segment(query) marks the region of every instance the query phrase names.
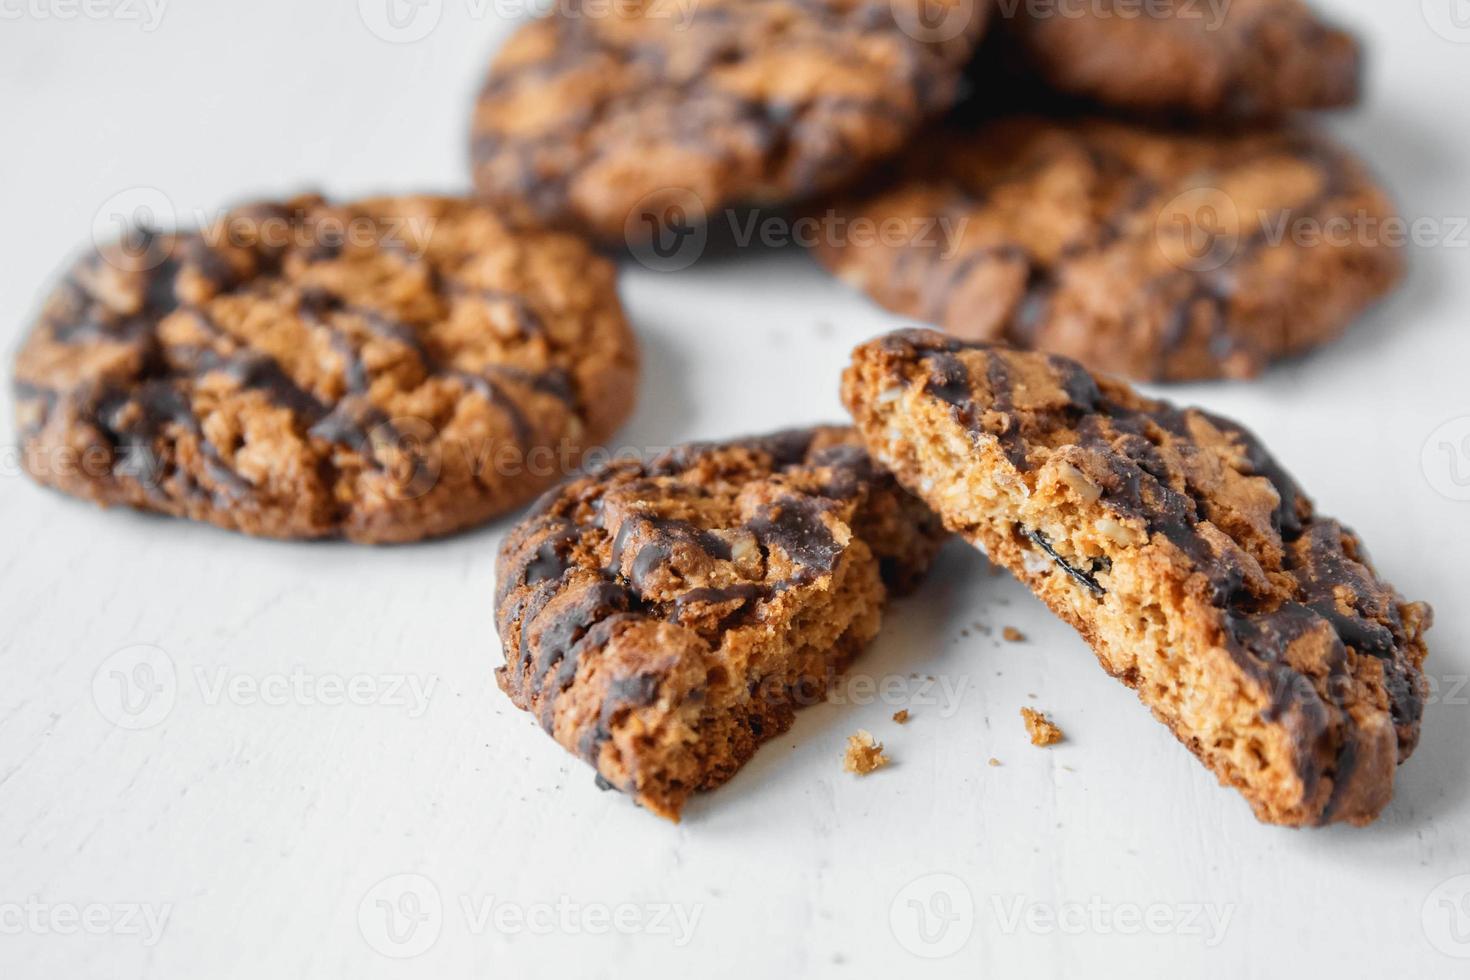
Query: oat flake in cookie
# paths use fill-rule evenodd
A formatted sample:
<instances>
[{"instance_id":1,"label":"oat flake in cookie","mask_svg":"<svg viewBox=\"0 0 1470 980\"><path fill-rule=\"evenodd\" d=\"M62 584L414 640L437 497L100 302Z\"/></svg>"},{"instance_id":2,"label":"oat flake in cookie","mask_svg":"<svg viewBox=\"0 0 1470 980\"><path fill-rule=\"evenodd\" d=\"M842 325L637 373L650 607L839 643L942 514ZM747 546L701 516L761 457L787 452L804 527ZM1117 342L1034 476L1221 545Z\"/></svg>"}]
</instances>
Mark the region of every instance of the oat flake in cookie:
<instances>
[{"instance_id":1,"label":"oat flake in cookie","mask_svg":"<svg viewBox=\"0 0 1470 980\"><path fill-rule=\"evenodd\" d=\"M477 188L496 205L556 226L577 226L610 243L638 245L662 226L683 228L728 205L781 203L838 186L876 160L900 148L920 123L945 111L956 98L960 75L988 18L992 0L701 0L689 3L643 0L611 5L567 0L552 14L520 29L498 53L475 111L472 158Z\"/></svg>"},{"instance_id":2,"label":"oat flake in cookie","mask_svg":"<svg viewBox=\"0 0 1470 980\"><path fill-rule=\"evenodd\" d=\"M380 199L340 206L307 197L237 209L202 231L173 234L140 231L77 262L48 300L15 365L15 388L26 469L40 482L104 505L120 504L199 520L252 534L285 538L345 537L362 542L408 541L462 529L525 503L577 465L583 448L607 437L631 410L637 371L636 349L614 289L614 269L570 236L513 230L485 207L437 197Z\"/></svg>"},{"instance_id":3,"label":"oat flake in cookie","mask_svg":"<svg viewBox=\"0 0 1470 980\"><path fill-rule=\"evenodd\" d=\"M894 181L864 196L834 204L837 218L909 233L828 241L816 250L823 264L888 308L971 340L993 341L1068 355L1092 367L1147 381L1253 377L1273 360L1299 353L1335 338L1365 309L1392 289L1402 274L1402 255L1385 231L1394 207L1356 159L1311 130L1284 127L1236 134L1171 131L1100 119L1051 119L1031 116L991 120L970 131L937 134L904 160Z\"/></svg>"},{"instance_id":4,"label":"oat flake in cookie","mask_svg":"<svg viewBox=\"0 0 1470 980\"><path fill-rule=\"evenodd\" d=\"M1134 0L1094 0L1062 6L1023 2L1000 4L989 47L1006 66L1015 87L1030 79L1065 95L1088 99L1112 109L1219 121L1271 119L1296 110L1330 109L1355 104L1360 95L1361 52L1354 36L1325 22L1303 0L1177 0L1141 4Z\"/></svg>"},{"instance_id":5,"label":"oat flake in cookie","mask_svg":"<svg viewBox=\"0 0 1470 980\"><path fill-rule=\"evenodd\" d=\"M726 782L762 743L789 728L796 708L820 702L834 677L876 635L887 596L910 589L928 566L943 535L932 513L871 464L852 430L821 428L750 439L678 447L647 462L616 461L548 492L504 541L497 568L496 620L507 663L497 673L501 687L560 744L596 768L600 784L620 789L660 816L676 819L689 795Z\"/></svg>"},{"instance_id":6,"label":"oat flake in cookie","mask_svg":"<svg viewBox=\"0 0 1470 980\"><path fill-rule=\"evenodd\" d=\"M1426 690L1424 633L1432 619L1427 605L1407 602L1376 574L1359 539L1335 521L1320 514L1254 436L1225 419L1143 398L1122 382L1094 376L1066 358L965 343L939 333L914 330L889 335L859 347L844 380L844 398L872 452L958 532L1016 575L1090 643L1104 667L1129 686L1219 778L1242 792L1262 821L1293 826L1370 822L1391 799L1395 769L1415 748Z\"/></svg>"}]
</instances>

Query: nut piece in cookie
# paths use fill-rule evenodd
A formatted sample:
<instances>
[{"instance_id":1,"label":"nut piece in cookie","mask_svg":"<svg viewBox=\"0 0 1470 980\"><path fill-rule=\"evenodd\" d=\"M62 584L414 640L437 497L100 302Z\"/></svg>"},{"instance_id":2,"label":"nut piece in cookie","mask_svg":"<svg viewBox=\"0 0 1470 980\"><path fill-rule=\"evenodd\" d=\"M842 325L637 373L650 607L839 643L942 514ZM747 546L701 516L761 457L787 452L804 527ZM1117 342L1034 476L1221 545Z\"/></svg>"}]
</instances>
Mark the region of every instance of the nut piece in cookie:
<instances>
[{"instance_id":1,"label":"nut piece in cookie","mask_svg":"<svg viewBox=\"0 0 1470 980\"><path fill-rule=\"evenodd\" d=\"M966 338L1064 354L1095 368L1147 381L1254 377L1270 363L1328 342L1399 282L1402 254L1390 230L1394 206L1357 159L1306 128L1274 128L1235 134L1170 130L1104 119L1053 119L1022 115L986 121L973 130L944 129L903 159L892 182L854 199L835 202L827 213L834 228L888 228L889 234L829 236L815 250L821 263L884 306Z\"/></svg>"},{"instance_id":2,"label":"nut piece in cookie","mask_svg":"<svg viewBox=\"0 0 1470 980\"><path fill-rule=\"evenodd\" d=\"M638 365L636 347L616 294L613 267L572 236L514 229L485 207L446 198L406 197L333 205L315 196L242 207L197 232L160 233L143 228L75 263L49 299L15 363L15 387L26 468L38 481L84 499L185 517L256 535L284 538L344 537L361 542L408 541L460 530L523 504L575 469L585 448L609 436L631 410Z\"/></svg>"},{"instance_id":3,"label":"nut piece in cookie","mask_svg":"<svg viewBox=\"0 0 1470 980\"><path fill-rule=\"evenodd\" d=\"M1335 521L1322 516L1252 434L1226 419L1144 398L1120 381L1096 377L1066 358L966 343L932 331L910 330L883 337L857 348L842 393L871 452L957 532L1017 576L1088 641L1106 670L1126 683L1223 782L1238 789L1265 822L1298 826L1373 821L1391 799L1395 769L1415 748L1426 690L1424 633L1432 619L1427 605L1407 602L1376 574L1359 539Z\"/></svg>"},{"instance_id":4,"label":"nut piece in cookie","mask_svg":"<svg viewBox=\"0 0 1470 980\"><path fill-rule=\"evenodd\" d=\"M1225 3L1169 3L1139 16L1100 0L1058 17L1051 6L1040 12L1035 4L1002 5L982 61L995 74L1009 75L1012 90L1030 78L1061 94L1132 112L1210 120L1258 120L1278 117L1293 111L1337 108L1356 104L1360 94L1361 53L1355 37L1324 22L1304 0L1229 0Z\"/></svg>"},{"instance_id":5,"label":"nut piece in cookie","mask_svg":"<svg viewBox=\"0 0 1470 980\"><path fill-rule=\"evenodd\" d=\"M942 113L956 100L963 70L987 21L992 0L701 0L690 5L651 0L602 5L567 0L550 15L523 26L497 54L475 110L472 152L475 184L483 197L519 216L558 227L573 226L609 243L639 246L665 230L681 235L728 205L780 204L837 187L861 173L867 165L901 148L921 123Z\"/></svg>"},{"instance_id":6,"label":"nut piece in cookie","mask_svg":"<svg viewBox=\"0 0 1470 980\"><path fill-rule=\"evenodd\" d=\"M603 780L661 816L676 820L688 796L727 781L762 743L789 728L797 708L820 702L837 674L876 634L887 597L915 586L944 537L935 517L868 460L851 428L818 428L744 440L680 446L646 462L619 460L548 492L505 540L497 566L496 619L506 658L497 680L516 705L532 713L557 742L592 765Z\"/></svg>"}]
</instances>

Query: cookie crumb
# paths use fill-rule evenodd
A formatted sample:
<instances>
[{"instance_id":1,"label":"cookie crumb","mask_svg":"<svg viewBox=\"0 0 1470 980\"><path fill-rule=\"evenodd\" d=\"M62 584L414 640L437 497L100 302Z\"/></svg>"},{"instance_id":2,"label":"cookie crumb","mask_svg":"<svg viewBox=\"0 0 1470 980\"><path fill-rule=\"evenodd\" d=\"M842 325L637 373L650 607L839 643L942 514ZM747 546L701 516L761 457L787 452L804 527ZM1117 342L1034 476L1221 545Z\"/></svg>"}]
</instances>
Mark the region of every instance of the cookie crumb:
<instances>
[{"instance_id":1,"label":"cookie crumb","mask_svg":"<svg viewBox=\"0 0 1470 980\"><path fill-rule=\"evenodd\" d=\"M892 714L892 720L901 725L906 724L909 719L909 711L906 709L902 709Z\"/></svg>"},{"instance_id":2,"label":"cookie crumb","mask_svg":"<svg viewBox=\"0 0 1470 980\"><path fill-rule=\"evenodd\" d=\"M1064 737L1061 729L1050 721L1044 713L1024 706L1021 711L1025 726L1033 746L1044 747L1059 743Z\"/></svg>"},{"instance_id":3,"label":"cookie crumb","mask_svg":"<svg viewBox=\"0 0 1470 980\"><path fill-rule=\"evenodd\" d=\"M991 767L998 767L1003 764L998 759L994 757L990 757L988 760L988 765Z\"/></svg>"},{"instance_id":4,"label":"cookie crumb","mask_svg":"<svg viewBox=\"0 0 1470 980\"><path fill-rule=\"evenodd\" d=\"M1012 626L1007 626L1003 629L1002 636L1008 642L1016 643L1023 642L1026 638L1024 634Z\"/></svg>"},{"instance_id":5,"label":"cookie crumb","mask_svg":"<svg viewBox=\"0 0 1470 980\"><path fill-rule=\"evenodd\" d=\"M844 760L844 770L859 775L866 775L890 763L890 759L883 753L883 745L865 730L859 730L857 733L848 737L848 745Z\"/></svg>"}]
</instances>

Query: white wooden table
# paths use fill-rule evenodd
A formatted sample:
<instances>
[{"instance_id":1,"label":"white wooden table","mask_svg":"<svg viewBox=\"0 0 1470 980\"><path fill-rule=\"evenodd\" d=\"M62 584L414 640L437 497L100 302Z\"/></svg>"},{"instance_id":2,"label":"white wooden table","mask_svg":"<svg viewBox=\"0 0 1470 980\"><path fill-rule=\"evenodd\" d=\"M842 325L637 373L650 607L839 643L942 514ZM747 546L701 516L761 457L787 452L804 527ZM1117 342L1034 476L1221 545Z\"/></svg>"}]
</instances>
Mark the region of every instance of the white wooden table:
<instances>
[{"instance_id":1,"label":"white wooden table","mask_svg":"<svg viewBox=\"0 0 1470 980\"><path fill-rule=\"evenodd\" d=\"M181 522L96 510L32 486L8 444L0 486L0 978L235 977L896 976L1464 976L1470 969L1470 626L1465 585L1470 561L1470 389L1470 113L1470 21L1464 0L1323 1L1371 38L1373 92L1366 108L1332 124L1389 178L1406 215L1426 221L1407 287L1336 346L1247 386L1196 385L1173 392L1254 426L1327 510L1356 527L1401 591L1439 606L1430 667L1439 689L1389 812L1372 828L1293 832L1258 825L1029 594L960 547L949 550L926 592L901 604L837 701L808 711L723 790L697 800L676 827L594 787L592 772L555 746L493 686L492 562L504 523L440 543L384 550L260 542ZM483 64L515 10L468 0L429 0L396 34L377 1L363 3L380 39L352 1L2 1L0 23L0 122L5 230L0 239L0 329L13 349L57 265L111 209L159 194L182 218L245 197L316 187L335 194L464 187L467 114ZM852 344L896 322L828 278L798 251L747 249L676 275L629 269L623 291L647 352L641 404L620 445L648 447L839 417L835 377ZM844 736L862 726L884 738L896 765L862 781L840 771ZM1047 752L1028 746L1017 710L1043 706L1069 737ZM1023 645L999 640L1007 624L1026 633Z\"/></svg>"}]
</instances>

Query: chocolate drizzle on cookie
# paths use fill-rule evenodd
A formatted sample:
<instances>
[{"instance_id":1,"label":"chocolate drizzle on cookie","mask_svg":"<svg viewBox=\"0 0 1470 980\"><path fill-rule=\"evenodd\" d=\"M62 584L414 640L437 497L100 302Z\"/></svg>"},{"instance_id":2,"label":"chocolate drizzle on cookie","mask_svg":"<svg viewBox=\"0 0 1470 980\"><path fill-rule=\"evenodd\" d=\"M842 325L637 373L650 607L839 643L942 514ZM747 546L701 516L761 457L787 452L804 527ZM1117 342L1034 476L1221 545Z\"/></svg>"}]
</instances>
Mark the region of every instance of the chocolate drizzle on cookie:
<instances>
[{"instance_id":1,"label":"chocolate drizzle on cookie","mask_svg":"<svg viewBox=\"0 0 1470 980\"><path fill-rule=\"evenodd\" d=\"M710 685L744 684L746 680L712 675L692 691L666 692L670 675L650 666L634 670L606 651L623 631L662 626L709 651L723 649L741 629L779 637L792 610L781 604L788 595L801 604L825 593L855 545L840 543L834 525L855 536L881 501L907 501L888 517L911 534L898 552L885 540L870 541L860 552L863 561L881 560L896 586L910 584L932 554L940 532L932 517L874 467L848 430L790 431L763 438L679 446L647 461L615 460L545 497L503 546L497 574L497 624L511 654L498 676L503 687L568 747L596 766L611 735L632 711L665 697L701 700ZM801 694L761 689L749 717L739 721L751 747L778 730ZM734 515L738 489L761 483L764 502L738 519L722 517L716 525L698 513ZM565 731L567 710L583 720L572 734ZM574 708L563 708L574 685L581 685ZM660 651L649 648L640 659L658 663Z\"/></svg>"},{"instance_id":2,"label":"chocolate drizzle on cookie","mask_svg":"<svg viewBox=\"0 0 1470 980\"><path fill-rule=\"evenodd\" d=\"M933 332L914 330L889 335L874 343L895 374L880 384L917 384L947 408L977 443L992 439L1018 474L1027 479L1050 455L1073 446L1086 451L1089 478L1099 489L1098 504L1129 525L1143 527L1156 547L1166 543L1184 564L1183 587L1217 609L1219 641L1243 671L1257 679L1271 700L1265 714L1269 721L1285 721L1300 742L1301 775L1310 798L1318 779L1332 779L1333 794L1319 818L1331 821L1362 751L1354 719L1355 700L1366 696L1355 687L1353 661L1371 657L1379 662L1386 705L1399 736L1401 755L1411 751L1422 709L1422 676L1412 660L1402 601L1368 569L1355 537L1332 520L1318 516L1296 483L1253 434L1235 423L1195 410L1140 398L1115 383L1103 390L1076 362L965 343ZM1189 461L1204 452L1216 453L1240 478L1266 484L1275 499L1270 511L1271 543L1224 533L1231 520L1211 485L1194 485L1195 473L1210 471ZM1017 526L1016 532L1095 598L1106 596L1105 567L1084 565L1063 553L1040 531ZM1015 372L994 367L1029 358L1025 393L1034 409L1017 412ZM1322 768L1316 761L1324 751L1335 761Z\"/></svg>"},{"instance_id":3,"label":"chocolate drizzle on cookie","mask_svg":"<svg viewBox=\"0 0 1470 980\"><path fill-rule=\"evenodd\" d=\"M653 239L676 219L638 211L649 193L668 192L669 178L650 186L601 184L609 170L630 173L624 163L656 161L674 153L696 158L691 172L719 173L714 183L693 179L703 210L758 201L801 199L839 184L865 162L886 155L925 120L946 110L958 93L961 71L985 22L971 13L962 35L933 43L918 39L902 18L923 16L879 0L836 4L821 0L711 0L690 11L687 22L675 26L657 11L629 9L611 18L588 16L576 1L526 26L492 69L481 93L471 147L477 187L489 199L527 210L542 224L585 228L600 238L627 245L626 234ZM797 55L865 83L861 92L851 83L828 91L816 84L784 98L778 84L750 85L755 72L779 73ZM552 124L542 112L522 114L537 90L574 92ZM599 84L559 85L589 71L593 65ZM538 53L530 58L512 56L520 45Z\"/></svg>"},{"instance_id":4,"label":"chocolate drizzle on cookie","mask_svg":"<svg viewBox=\"0 0 1470 980\"><path fill-rule=\"evenodd\" d=\"M583 342L618 340L587 333L623 328L608 270L603 311L587 310L588 320L548 326L547 319L573 317L584 298L551 284L555 302L545 302L543 283L488 285L478 279L477 249L527 263L539 250L574 257L570 239L514 231L474 205L445 199L407 198L333 208L314 196L281 204L240 207L204 231L167 234L144 228L75 264L48 302L17 364L17 396L27 403L27 437L43 460L48 442L66 448L88 443L113 452L111 468L87 475L87 487L40 469L37 478L92 497L195 517L257 533L311 537L342 532L367 539L415 537L414 531L354 513L355 481L368 472L396 502L440 492L445 462L476 469L442 516L405 506L403 519L453 522L446 511L463 508L470 523L480 511L507 506L550 483L554 474L532 475L525 453L573 435L600 438L624 392L604 404L582 387L597 371L580 374ZM445 407L456 399L485 402L504 422L483 426L482 445L458 446L445 431L464 411ZM499 325L492 343L471 343L468 353L446 328L454 316L485 316ZM264 438L293 457L261 469ZM401 229L421 226L448 233L406 245ZM259 403L285 412L254 424ZM256 464L242 467L234 457L249 447ZM609 370L632 373L616 359Z\"/></svg>"},{"instance_id":5,"label":"chocolate drizzle on cookie","mask_svg":"<svg viewBox=\"0 0 1470 980\"><path fill-rule=\"evenodd\" d=\"M815 254L842 277L857 280L880 304L966 337L1074 356L1094 368L1150 380L1251 376L1271 361L1329 340L1359 311L1391 289L1403 270L1398 251L1372 241L1326 248L1296 240L1289 232L1368 216L1388 220L1393 208L1359 162L1312 130L1290 126L1243 132L1209 132L1082 117L1003 116L966 128L940 129L931 151L908 158L889 182L836 206L836 214L851 220L902 221L916 228L942 219L951 236L939 244L922 235L898 244L837 241L821 244ZM1032 201L1055 221L1026 221ZM1332 292L1332 303L1319 302L1318 290Z\"/></svg>"}]
</instances>

